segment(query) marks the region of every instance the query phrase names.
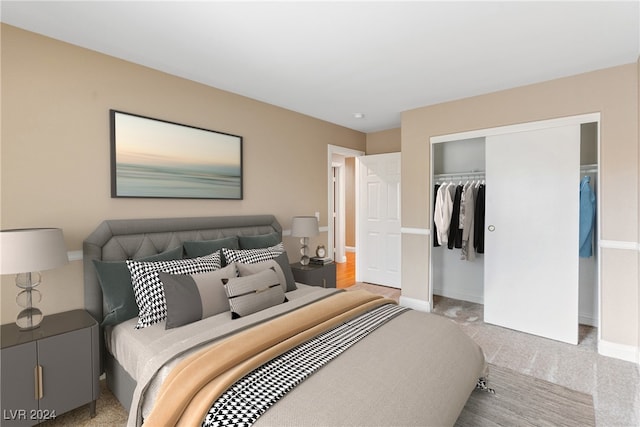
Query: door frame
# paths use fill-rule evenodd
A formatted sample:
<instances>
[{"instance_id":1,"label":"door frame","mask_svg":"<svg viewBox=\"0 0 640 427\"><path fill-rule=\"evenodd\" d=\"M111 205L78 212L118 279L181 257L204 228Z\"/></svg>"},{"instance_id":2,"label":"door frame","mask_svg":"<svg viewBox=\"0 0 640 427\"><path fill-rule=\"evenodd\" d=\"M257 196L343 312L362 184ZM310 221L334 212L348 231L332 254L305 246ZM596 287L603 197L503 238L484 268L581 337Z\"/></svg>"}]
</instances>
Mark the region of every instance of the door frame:
<instances>
[{"instance_id":1,"label":"door frame","mask_svg":"<svg viewBox=\"0 0 640 427\"><path fill-rule=\"evenodd\" d=\"M327 254L333 257L336 250L336 243L334 238L335 228L333 217L336 207L334 202L336 197L344 201L345 187L345 179L338 183L337 189L334 191L333 173L336 157L343 158L364 156L365 152L344 147L328 144L327 157L327 195L328 199L327 204ZM344 230L345 218L338 216L334 220L342 225L337 228ZM342 245L342 254L346 251L344 242L338 242L338 245ZM357 189L358 178L356 172L355 183ZM356 227L357 225L357 211L356 213ZM344 260L336 260L336 262L340 262ZM339 211L344 212L344 208ZM344 161L341 162L344 166ZM335 194L336 191L340 194Z\"/></svg>"},{"instance_id":2,"label":"door frame","mask_svg":"<svg viewBox=\"0 0 640 427\"><path fill-rule=\"evenodd\" d=\"M346 203L345 165L344 161L338 162L334 161L332 169L334 196L333 200L333 218L329 217L329 221L332 223L333 229L332 235L335 247L334 256L334 261L339 263L346 262L346 212L345 201Z\"/></svg>"},{"instance_id":3,"label":"door frame","mask_svg":"<svg viewBox=\"0 0 640 427\"><path fill-rule=\"evenodd\" d=\"M430 137L429 141L430 147L430 157L429 188L433 188L434 179L433 166L434 155L433 150L434 144L460 140L536 130L571 125L597 122L597 184L596 193L601 197L600 149L601 119L601 113L588 113L586 114L508 125ZM600 245L596 241L596 252L597 260L596 264L598 305L597 309L598 315L597 325L598 331L598 341L601 340L602 305L601 288L601 254ZM433 269L431 251L429 251L429 281L428 285L429 305L429 310L433 312ZM601 236L601 203L596 203L596 236ZM435 196L432 190L429 207L429 218L430 230L433 230L433 205Z\"/></svg>"}]
</instances>

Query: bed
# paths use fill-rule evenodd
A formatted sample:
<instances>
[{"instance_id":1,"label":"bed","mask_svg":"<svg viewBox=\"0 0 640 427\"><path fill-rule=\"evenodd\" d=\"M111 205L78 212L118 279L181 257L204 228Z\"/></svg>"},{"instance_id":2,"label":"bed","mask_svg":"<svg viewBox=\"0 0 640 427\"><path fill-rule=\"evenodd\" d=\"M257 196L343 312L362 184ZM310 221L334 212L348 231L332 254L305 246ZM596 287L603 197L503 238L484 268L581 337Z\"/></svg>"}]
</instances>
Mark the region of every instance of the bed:
<instances>
[{"instance_id":1,"label":"bed","mask_svg":"<svg viewBox=\"0 0 640 427\"><path fill-rule=\"evenodd\" d=\"M129 425L228 425L236 423L259 426L388 425L453 425L487 366L481 349L454 323L443 317L402 307L384 298L367 292L320 288L293 282L282 242L282 228L273 215L148 219L104 220L83 242L85 308L101 324L100 361L109 388L129 412ZM157 303L158 292L162 293L162 304Z\"/></svg>"}]
</instances>

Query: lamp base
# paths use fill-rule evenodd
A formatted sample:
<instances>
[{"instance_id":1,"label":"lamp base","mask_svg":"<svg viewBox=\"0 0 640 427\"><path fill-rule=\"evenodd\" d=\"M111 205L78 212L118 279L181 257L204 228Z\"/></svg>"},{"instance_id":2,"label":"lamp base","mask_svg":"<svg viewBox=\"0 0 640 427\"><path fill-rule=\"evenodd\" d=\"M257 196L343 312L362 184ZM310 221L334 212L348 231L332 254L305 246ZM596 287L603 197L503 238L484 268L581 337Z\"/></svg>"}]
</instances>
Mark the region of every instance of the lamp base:
<instances>
[{"instance_id":1,"label":"lamp base","mask_svg":"<svg viewBox=\"0 0 640 427\"><path fill-rule=\"evenodd\" d=\"M308 241L308 237L303 237L300 239L301 247L300 251L301 255L300 264L304 266L308 265L310 262L309 252Z\"/></svg>"},{"instance_id":2,"label":"lamp base","mask_svg":"<svg viewBox=\"0 0 640 427\"><path fill-rule=\"evenodd\" d=\"M16 319L16 323L20 330L24 330L23 331L35 329L39 327L42 321L43 317L41 310L35 307L30 307L21 311L18 315Z\"/></svg>"}]
</instances>

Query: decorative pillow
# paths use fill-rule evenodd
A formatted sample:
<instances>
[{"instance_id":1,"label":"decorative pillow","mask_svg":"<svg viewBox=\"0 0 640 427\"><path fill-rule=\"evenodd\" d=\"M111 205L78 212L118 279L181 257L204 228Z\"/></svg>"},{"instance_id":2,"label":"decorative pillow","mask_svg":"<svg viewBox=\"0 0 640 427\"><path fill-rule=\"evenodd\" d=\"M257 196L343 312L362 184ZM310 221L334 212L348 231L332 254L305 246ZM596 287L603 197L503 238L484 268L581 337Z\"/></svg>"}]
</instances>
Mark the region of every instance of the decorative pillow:
<instances>
[{"instance_id":1,"label":"decorative pillow","mask_svg":"<svg viewBox=\"0 0 640 427\"><path fill-rule=\"evenodd\" d=\"M232 319L236 319L288 301L284 293L283 288L278 279L278 275L272 267L255 274L247 276L228 279L223 279L225 291L228 297Z\"/></svg>"},{"instance_id":2,"label":"decorative pillow","mask_svg":"<svg viewBox=\"0 0 640 427\"><path fill-rule=\"evenodd\" d=\"M277 245L281 240L278 233L273 233L269 234L252 236L238 236L239 244L241 249L248 249L265 248Z\"/></svg>"},{"instance_id":3,"label":"decorative pillow","mask_svg":"<svg viewBox=\"0 0 640 427\"><path fill-rule=\"evenodd\" d=\"M105 261L93 260L95 266L99 282L102 288L105 313L101 326L114 325L138 316L139 309L136 303L130 271L127 267L126 261ZM158 261L182 259L182 247L178 247L159 254L138 259L138 261Z\"/></svg>"},{"instance_id":4,"label":"decorative pillow","mask_svg":"<svg viewBox=\"0 0 640 427\"><path fill-rule=\"evenodd\" d=\"M126 261L127 266L130 270L135 298L139 309L137 329L143 328L164 320L166 316L166 301L162 284L158 276L159 271L176 274L191 274L200 273L221 269L219 251L206 256L190 259L150 262Z\"/></svg>"},{"instance_id":5,"label":"decorative pillow","mask_svg":"<svg viewBox=\"0 0 640 427\"><path fill-rule=\"evenodd\" d=\"M266 248L239 250L235 250L224 248L221 250L226 261L227 262L239 262L247 264L270 260L285 252L282 241L276 245Z\"/></svg>"},{"instance_id":6,"label":"decorative pillow","mask_svg":"<svg viewBox=\"0 0 640 427\"><path fill-rule=\"evenodd\" d=\"M158 274L163 286L167 308L167 315L165 328L169 329L188 324L212 316L229 311L229 304L222 280L237 277L237 272L235 264L231 264L219 270L190 275L174 274L159 272Z\"/></svg>"},{"instance_id":7,"label":"decorative pillow","mask_svg":"<svg viewBox=\"0 0 640 427\"><path fill-rule=\"evenodd\" d=\"M242 263L238 262L236 265L240 276L246 276L257 273L269 268L274 267L277 274L278 274L280 282L286 292L298 289L297 288L295 281L289 262L286 251L273 259L252 264Z\"/></svg>"},{"instance_id":8,"label":"decorative pillow","mask_svg":"<svg viewBox=\"0 0 640 427\"><path fill-rule=\"evenodd\" d=\"M238 249L240 248L237 236L233 236L214 240L192 241L185 241L183 244L187 258L191 258L209 255L210 254L223 248Z\"/></svg>"}]
</instances>

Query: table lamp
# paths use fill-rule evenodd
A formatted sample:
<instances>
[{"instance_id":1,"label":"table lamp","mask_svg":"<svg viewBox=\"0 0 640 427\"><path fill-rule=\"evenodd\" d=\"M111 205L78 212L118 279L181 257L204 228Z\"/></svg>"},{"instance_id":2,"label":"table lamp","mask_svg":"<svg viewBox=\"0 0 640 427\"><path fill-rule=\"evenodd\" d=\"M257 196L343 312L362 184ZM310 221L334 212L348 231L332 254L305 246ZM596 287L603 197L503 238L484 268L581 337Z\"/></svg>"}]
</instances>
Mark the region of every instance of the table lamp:
<instances>
[{"instance_id":1,"label":"table lamp","mask_svg":"<svg viewBox=\"0 0 640 427\"><path fill-rule=\"evenodd\" d=\"M16 274L16 286L22 289L16 297L17 304L24 308L17 316L16 323L21 330L28 330L38 328L43 318L42 311L32 305L41 301L41 293L34 288L40 284L41 278L39 271L51 269L68 263L68 258L62 231L58 228L31 228L29 229L13 229L0 231L0 274Z\"/></svg>"},{"instance_id":2,"label":"table lamp","mask_svg":"<svg viewBox=\"0 0 640 427\"><path fill-rule=\"evenodd\" d=\"M315 236L319 233L318 222L317 218L314 216L295 216L292 221L291 234L294 237L301 237L300 241L301 245L301 257L300 261L301 265L308 265L310 261L308 243L309 237Z\"/></svg>"}]
</instances>

